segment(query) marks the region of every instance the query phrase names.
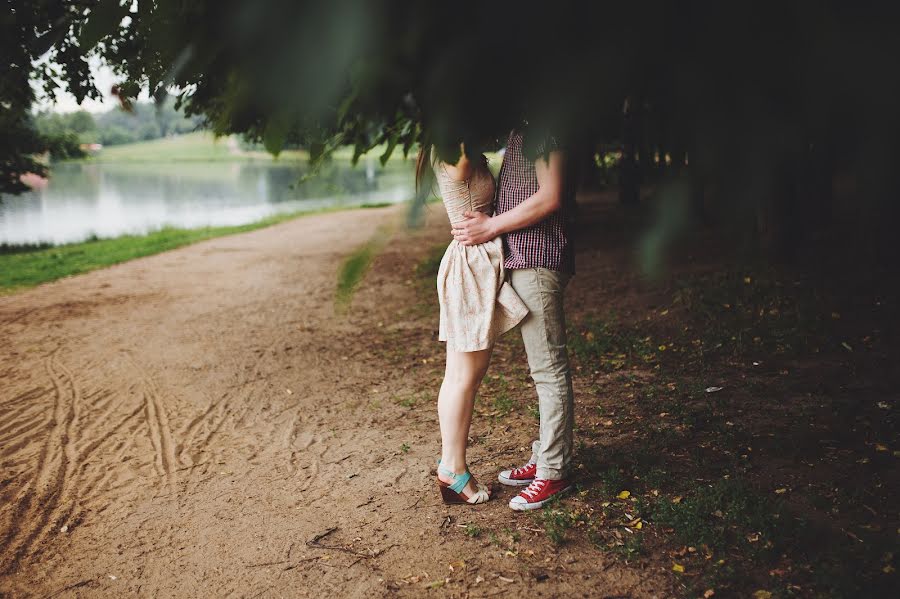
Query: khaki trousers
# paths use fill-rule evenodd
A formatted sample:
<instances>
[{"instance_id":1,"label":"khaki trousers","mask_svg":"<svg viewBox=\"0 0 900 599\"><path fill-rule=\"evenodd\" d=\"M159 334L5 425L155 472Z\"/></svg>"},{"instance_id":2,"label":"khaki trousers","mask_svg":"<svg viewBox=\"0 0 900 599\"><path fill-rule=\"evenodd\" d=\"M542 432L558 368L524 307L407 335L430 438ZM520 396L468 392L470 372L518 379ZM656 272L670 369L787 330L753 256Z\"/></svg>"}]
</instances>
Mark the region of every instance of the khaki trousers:
<instances>
[{"instance_id":1,"label":"khaki trousers","mask_svg":"<svg viewBox=\"0 0 900 599\"><path fill-rule=\"evenodd\" d=\"M529 309L529 313L521 323L520 328L532 377L534 380L539 402L540 420L540 438L533 443L532 449L537 466L537 478L556 480L569 476L573 450L574 402L571 371L568 358L563 299L565 288L571 278L570 274L542 268L512 269L507 271L511 285Z\"/></svg>"}]
</instances>

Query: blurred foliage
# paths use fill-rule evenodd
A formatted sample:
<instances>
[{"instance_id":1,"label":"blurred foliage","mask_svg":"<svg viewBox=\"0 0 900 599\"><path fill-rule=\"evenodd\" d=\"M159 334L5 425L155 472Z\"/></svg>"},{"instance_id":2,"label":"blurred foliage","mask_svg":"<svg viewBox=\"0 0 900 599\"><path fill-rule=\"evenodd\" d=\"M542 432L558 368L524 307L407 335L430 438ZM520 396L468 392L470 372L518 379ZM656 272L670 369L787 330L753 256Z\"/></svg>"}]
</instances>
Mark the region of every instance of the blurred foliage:
<instances>
[{"instance_id":1,"label":"blurred foliage","mask_svg":"<svg viewBox=\"0 0 900 599\"><path fill-rule=\"evenodd\" d=\"M80 143L99 143L107 146L125 144L192 132L202 124L202 117L186 118L181 111L174 109L174 101L170 99L155 106L145 102L135 102L129 112L113 109L95 115L83 110L69 113L59 113L47 111L40 111L34 115L34 125L40 134L46 137L66 135L73 137Z\"/></svg>"},{"instance_id":2,"label":"blurred foliage","mask_svg":"<svg viewBox=\"0 0 900 599\"><path fill-rule=\"evenodd\" d=\"M550 133L584 155L586 165L612 143L622 149L618 179L626 202L637 201L640 183L678 177L691 180L690 207L698 216L727 215L752 224L775 245L790 243L810 208L826 215L831 208L827 190L838 164L854 171L873 226L889 234L900 214L895 198L900 182L893 165L898 157L898 81L889 58L898 54L898 6L806 0L744 4L708 0L613 2L423 3L410 0L335 0L327 3L291 0L187 0L9 1L1 22L3 55L11 58L0 74L0 100L4 105L4 189L13 191L35 145L23 123L33 99L29 76L49 93L60 83L79 99L98 96L85 57L97 53L123 79L116 91L127 108L143 87L161 102L172 89L187 116L202 115L217 134L243 133L276 155L288 144L301 144L318 160L345 143L355 146L357 155L383 143L385 158L397 151L409 152L418 142L434 143L445 159L457 154L461 139L471 153L497 148L510 129L527 123L526 149L534 155Z\"/></svg>"}]
</instances>

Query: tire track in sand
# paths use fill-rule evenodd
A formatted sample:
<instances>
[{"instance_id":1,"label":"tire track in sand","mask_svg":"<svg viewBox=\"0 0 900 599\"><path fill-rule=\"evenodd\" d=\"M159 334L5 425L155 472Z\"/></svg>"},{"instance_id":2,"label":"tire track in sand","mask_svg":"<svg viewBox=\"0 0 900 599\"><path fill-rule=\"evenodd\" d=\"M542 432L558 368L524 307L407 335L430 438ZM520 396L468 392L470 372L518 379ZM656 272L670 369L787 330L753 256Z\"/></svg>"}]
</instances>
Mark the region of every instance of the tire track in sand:
<instances>
[{"instance_id":1,"label":"tire track in sand","mask_svg":"<svg viewBox=\"0 0 900 599\"><path fill-rule=\"evenodd\" d=\"M174 485L176 473L179 465L172 436L172 432L163 396L158 386L152 377L130 354L126 353L128 359L141 381L143 388L142 394L150 441L154 449L154 466L158 474L165 479L166 485Z\"/></svg>"},{"instance_id":2,"label":"tire track in sand","mask_svg":"<svg viewBox=\"0 0 900 599\"><path fill-rule=\"evenodd\" d=\"M77 498L66 497L66 490L79 460L74 445L74 432L77 428L80 413L81 393L71 372L59 361L58 348L44 359L44 366L54 390L54 402L50 430L38 456L38 463L31 481L23 490L14 511L10 527L3 536L2 545L7 549L5 562L0 565L0 572L6 573L15 568L18 561L27 556L36 544L40 546L53 526L52 519L65 520L77 509ZM60 510L64 497L68 500L66 510Z\"/></svg>"}]
</instances>

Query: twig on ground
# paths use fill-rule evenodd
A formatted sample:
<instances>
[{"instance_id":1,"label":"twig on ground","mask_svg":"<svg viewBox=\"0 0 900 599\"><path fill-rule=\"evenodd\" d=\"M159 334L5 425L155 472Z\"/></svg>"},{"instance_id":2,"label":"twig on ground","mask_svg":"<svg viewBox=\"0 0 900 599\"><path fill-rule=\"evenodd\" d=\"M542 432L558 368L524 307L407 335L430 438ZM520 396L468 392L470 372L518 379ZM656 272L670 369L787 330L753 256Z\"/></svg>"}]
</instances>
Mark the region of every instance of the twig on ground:
<instances>
[{"instance_id":1,"label":"twig on ground","mask_svg":"<svg viewBox=\"0 0 900 599\"><path fill-rule=\"evenodd\" d=\"M92 579L86 579L79 582L69 585L58 591L48 597L55 597L61 594L74 589L83 587L95 581Z\"/></svg>"},{"instance_id":2,"label":"twig on ground","mask_svg":"<svg viewBox=\"0 0 900 599\"><path fill-rule=\"evenodd\" d=\"M293 564L284 568L283 567L283 571L287 571L295 568L301 564L310 561L318 560L320 556L312 556L310 557L304 558L297 561Z\"/></svg>"},{"instance_id":3,"label":"twig on ground","mask_svg":"<svg viewBox=\"0 0 900 599\"><path fill-rule=\"evenodd\" d=\"M333 527L325 531L314 536L311 540L306 542L306 545L312 548L340 551L363 558L370 559L376 557L385 551L393 545L376 552L361 552L342 545L326 545L319 543L320 540L336 531L338 527Z\"/></svg>"},{"instance_id":4,"label":"twig on ground","mask_svg":"<svg viewBox=\"0 0 900 599\"><path fill-rule=\"evenodd\" d=\"M365 506L370 504L374 502L374 497L370 497L367 501L356 506L357 509Z\"/></svg>"},{"instance_id":5,"label":"twig on ground","mask_svg":"<svg viewBox=\"0 0 900 599\"><path fill-rule=\"evenodd\" d=\"M262 589L261 591L247 598L250 599L254 599L258 597L267 591L272 589L273 587L274 589L274 585Z\"/></svg>"},{"instance_id":6,"label":"twig on ground","mask_svg":"<svg viewBox=\"0 0 900 599\"><path fill-rule=\"evenodd\" d=\"M289 560L279 560L281 561L267 562L252 564L246 564L245 567L249 568L262 567L267 566L278 565L286 563Z\"/></svg>"},{"instance_id":7,"label":"twig on ground","mask_svg":"<svg viewBox=\"0 0 900 599\"><path fill-rule=\"evenodd\" d=\"M316 535L310 540L305 543L310 546L316 543L321 539L331 534L336 531L339 527L331 527L325 531Z\"/></svg>"}]
</instances>

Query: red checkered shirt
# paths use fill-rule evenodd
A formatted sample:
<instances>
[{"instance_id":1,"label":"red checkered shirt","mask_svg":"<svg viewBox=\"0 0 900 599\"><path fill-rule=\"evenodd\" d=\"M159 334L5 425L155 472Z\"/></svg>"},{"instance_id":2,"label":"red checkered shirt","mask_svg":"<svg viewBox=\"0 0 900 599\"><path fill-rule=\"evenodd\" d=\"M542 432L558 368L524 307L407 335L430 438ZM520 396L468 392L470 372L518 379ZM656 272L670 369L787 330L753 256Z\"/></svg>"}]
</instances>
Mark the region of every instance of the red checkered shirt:
<instances>
[{"instance_id":1,"label":"red checkered shirt","mask_svg":"<svg viewBox=\"0 0 900 599\"><path fill-rule=\"evenodd\" d=\"M543 267L552 270L574 273L574 253L567 223L566 214L573 198L565 197L559 210L532 226L511 232L503 236L506 269L519 269ZM534 164L523 155L523 133L513 130L509 136L499 176L496 206L497 215L510 210L538 191L539 187Z\"/></svg>"}]
</instances>

